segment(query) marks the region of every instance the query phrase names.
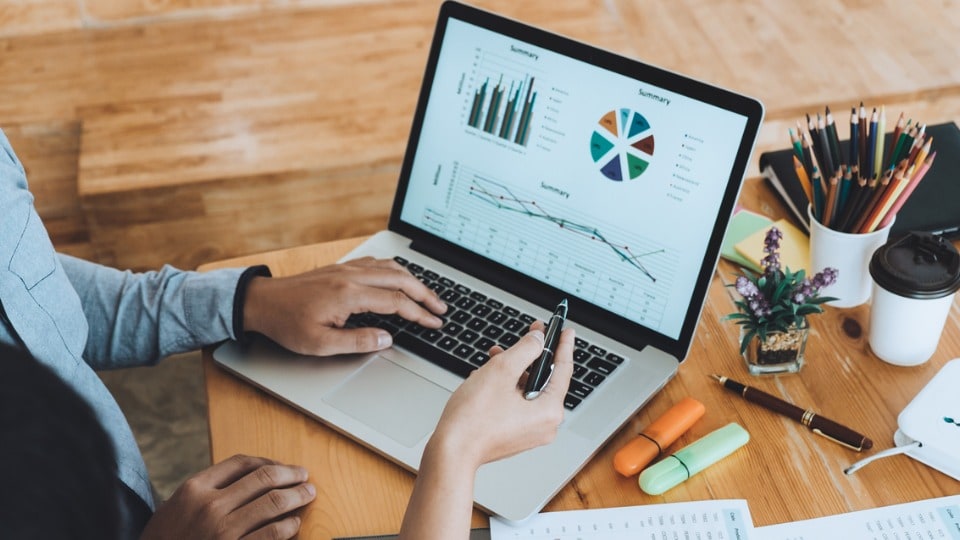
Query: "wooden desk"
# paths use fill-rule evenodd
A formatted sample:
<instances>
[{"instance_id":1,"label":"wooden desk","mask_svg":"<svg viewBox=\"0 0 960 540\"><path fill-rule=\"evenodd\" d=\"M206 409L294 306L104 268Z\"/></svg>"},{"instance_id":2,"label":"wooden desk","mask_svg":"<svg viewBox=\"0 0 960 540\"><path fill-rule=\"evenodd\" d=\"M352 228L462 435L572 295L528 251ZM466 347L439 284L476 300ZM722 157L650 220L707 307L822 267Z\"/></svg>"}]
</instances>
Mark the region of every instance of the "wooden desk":
<instances>
[{"instance_id":1,"label":"wooden desk","mask_svg":"<svg viewBox=\"0 0 960 540\"><path fill-rule=\"evenodd\" d=\"M866 340L867 306L844 310L832 308L812 320L813 331L807 347L807 364L800 374L755 379L747 374L738 350L737 327L720 319L735 309L729 290L724 285L736 269L723 261L713 279L691 350L677 377L625 426L544 509L548 511L726 498L747 498L755 523L760 526L960 493L960 482L903 456L877 461L849 478L841 470L867 453L858 454L815 435L798 424L732 396L707 376L712 373L726 374L859 429L875 441L874 452L891 446L898 413L947 360L960 356L960 310L955 302L935 356L921 367L899 368L882 362L870 353ZM307 467L318 488L318 497L303 514L303 539L394 533L398 531L413 482L413 475L216 367L207 350L204 355L213 460L217 462L237 453L261 455ZM634 478L626 479L613 472L612 455L646 425L684 396L693 396L705 403L708 413L674 447L680 447L730 422L738 422L753 435L750 443L735 454L661 496L649 496L640 491ZM333 262L363 239L350 239L273 252L205 265L202 269L258 263L268 263L276 275L292 274ZM784 212L756 178L747 182L741 202L775 216ZM473 527L487 526L486 516L475 510Z\"/></svg>"}]
</instances>

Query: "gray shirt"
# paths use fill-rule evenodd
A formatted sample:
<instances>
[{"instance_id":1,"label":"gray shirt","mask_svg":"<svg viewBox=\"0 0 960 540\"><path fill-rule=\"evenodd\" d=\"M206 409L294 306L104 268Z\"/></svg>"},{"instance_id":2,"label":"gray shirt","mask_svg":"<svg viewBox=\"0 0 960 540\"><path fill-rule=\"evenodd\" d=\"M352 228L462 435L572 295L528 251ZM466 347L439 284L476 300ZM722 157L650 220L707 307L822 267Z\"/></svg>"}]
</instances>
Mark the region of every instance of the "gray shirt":
<instances>
[{"instance_id":1,"label":"gray shirt","mask_svg":"<svg viewBox=\"0 0 960 540\"><path fill-rule=\"evenodd\" d=\"M115 445L120 479L152 509L154 505L151 487L141 454L120 408L93 370L149 365L170 354L191 350L233 337L233 303L241 268L202 273L186 272L167 266L156 272L136 273L116 270L55 252L48 235L34 207L24 170L5 135L0 129L0 342L21 346L54 371L88 401Z\"/></svg>"}]
</instances>

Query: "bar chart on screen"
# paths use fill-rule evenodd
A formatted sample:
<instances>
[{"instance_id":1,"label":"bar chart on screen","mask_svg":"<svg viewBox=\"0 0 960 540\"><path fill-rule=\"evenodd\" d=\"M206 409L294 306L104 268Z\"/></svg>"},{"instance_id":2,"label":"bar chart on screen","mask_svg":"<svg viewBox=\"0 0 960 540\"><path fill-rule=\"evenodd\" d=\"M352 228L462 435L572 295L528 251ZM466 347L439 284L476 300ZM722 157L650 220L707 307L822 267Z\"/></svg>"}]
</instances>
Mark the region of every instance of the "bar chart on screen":
<instances>
[{"instance_id":1,"label":"bar chart on screen","mask_svg":"<svg viewBox=\"0 0 960 540\"><path fill-rule=\"evenodd\" d=\"M507 57L502 54L476 48L472 66L464 75L467 86L463 106L463 120L468 130L475 134L481 134L490 140L501 143L518 150L528 148L534 144L549 151L563 133L555 128L557 115L566 95L564 91L549 84L543 79L538 68L531 63Z\"/></svg>"}]
</instances>

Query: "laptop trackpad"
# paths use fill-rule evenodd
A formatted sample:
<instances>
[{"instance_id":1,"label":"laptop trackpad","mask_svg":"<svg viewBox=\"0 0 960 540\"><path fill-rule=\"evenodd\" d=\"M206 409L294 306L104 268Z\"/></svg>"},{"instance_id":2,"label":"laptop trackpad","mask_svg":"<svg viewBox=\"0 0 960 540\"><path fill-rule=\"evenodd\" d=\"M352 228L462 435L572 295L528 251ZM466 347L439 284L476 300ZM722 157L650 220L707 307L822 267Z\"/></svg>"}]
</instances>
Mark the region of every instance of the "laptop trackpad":
<instances>
[{"instance_id":1,"label":"laptop trackpad","mask_svg":"<svg viewBox=\"0 0 960 540\"><path fill-rule=\"evenodd\" d=\"M377 355L355 373L344 383L323 397L323 401L407 447L413 447L435 428L450 394L448 390L398 365L382 356Z\"/></svg>"}]
</instances>

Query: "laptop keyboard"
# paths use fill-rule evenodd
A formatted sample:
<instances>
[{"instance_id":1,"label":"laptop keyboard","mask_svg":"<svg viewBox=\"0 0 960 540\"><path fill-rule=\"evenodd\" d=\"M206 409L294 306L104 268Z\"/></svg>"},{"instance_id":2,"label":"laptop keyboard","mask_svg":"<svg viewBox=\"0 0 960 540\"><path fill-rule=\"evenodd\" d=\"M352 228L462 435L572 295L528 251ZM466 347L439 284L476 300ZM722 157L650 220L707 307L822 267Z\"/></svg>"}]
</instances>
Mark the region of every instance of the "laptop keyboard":
<instances>
[{"instance_id":1,"label":"laptop keyboard","mask_svg":"<svg viewBox=\"0 0 960 540\"><path fill-rule=\"evenodd\" d=\"M370 313L352 315L347 322L347 327L379 327L391 333L395 343L464 378L489 360L487 352L494 344L506 348L514 345L536 319L532 316L452 280L420 265L395 256L394 260L403 266L447 303L449 309L442 317L444 324L441 329L429 329L395 315L386 316ZM573 410L625 360L622 356L609 352L578 337L575 344L573 376L564 403L566 409Z\"/></svg>"}]
</instances>

